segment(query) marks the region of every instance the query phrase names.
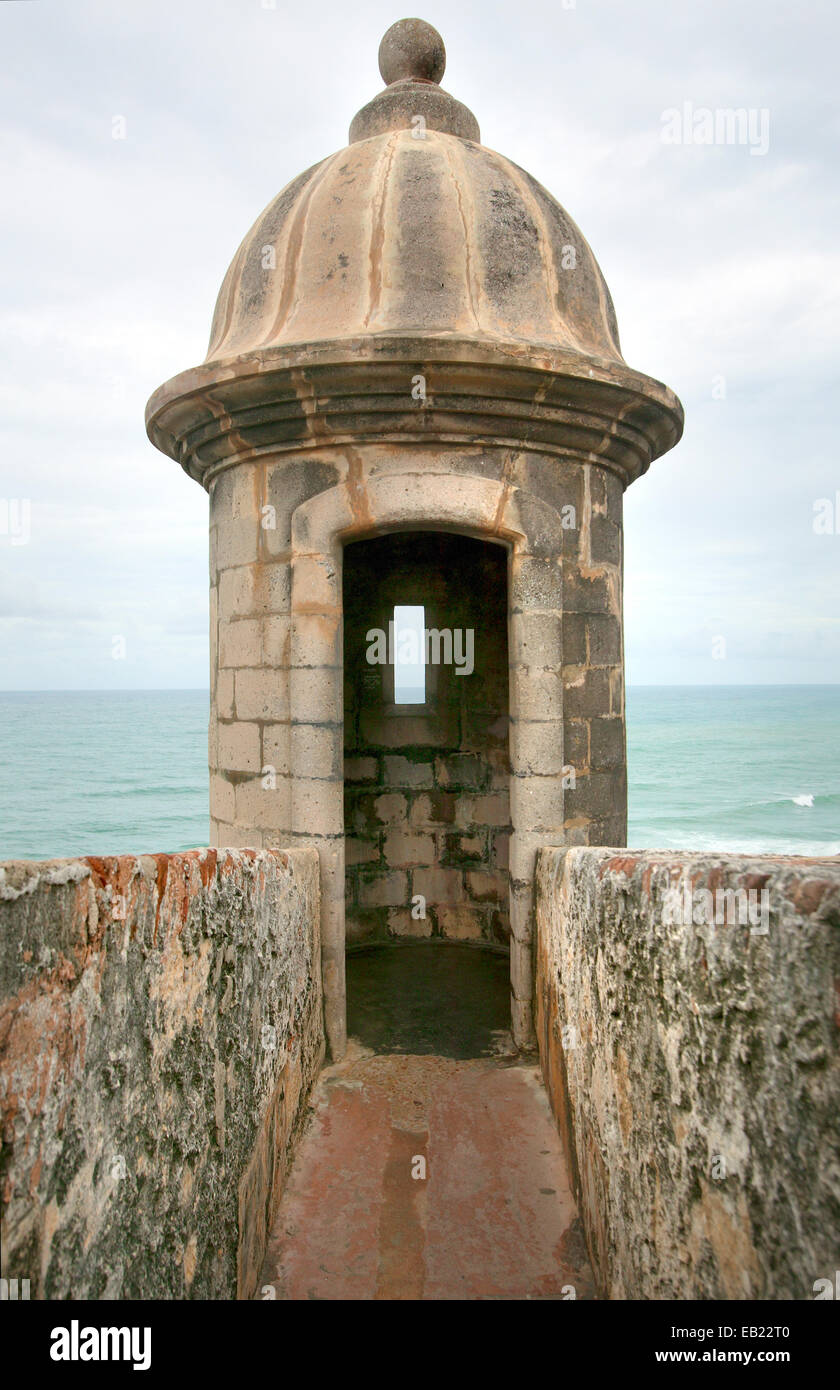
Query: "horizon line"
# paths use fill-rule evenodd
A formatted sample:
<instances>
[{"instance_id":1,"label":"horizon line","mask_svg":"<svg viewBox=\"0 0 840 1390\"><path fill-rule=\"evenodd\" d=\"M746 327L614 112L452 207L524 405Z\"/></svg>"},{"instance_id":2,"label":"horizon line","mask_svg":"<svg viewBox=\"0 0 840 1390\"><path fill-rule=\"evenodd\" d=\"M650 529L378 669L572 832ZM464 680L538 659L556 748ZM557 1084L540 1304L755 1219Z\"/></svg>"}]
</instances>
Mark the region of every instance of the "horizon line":
<instances>
[{"instance_id":1,"label":"horizon line","mask_svg":"<svg viewBox=\"0 0 840 1390\"><path fill-rule=\"evenodd\" d=\"M625 683L626 691L637 689L779 689L840 688L840 681L828 682L798 682L794 681L756 682L738 682L689 683L677 682L641 682ZM210 685L198 687L186 686L119 687L74 687L0 688L0 695L11 694L114 694L201 693L210 694Z\"/></svg>"}]
</instances>

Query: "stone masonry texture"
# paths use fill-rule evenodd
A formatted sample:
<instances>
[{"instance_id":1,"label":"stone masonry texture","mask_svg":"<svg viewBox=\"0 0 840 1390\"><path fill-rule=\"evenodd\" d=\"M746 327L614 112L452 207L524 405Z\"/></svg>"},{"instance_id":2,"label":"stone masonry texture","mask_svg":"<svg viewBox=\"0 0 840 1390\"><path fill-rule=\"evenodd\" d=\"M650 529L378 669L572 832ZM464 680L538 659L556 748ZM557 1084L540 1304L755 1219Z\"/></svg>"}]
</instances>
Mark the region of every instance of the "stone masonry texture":
<instances>
[{"instance_id":1,"label":"stone masonry texture","mask_svg":"<svg viewBox=\"0 0 840 1390\"><path fill-rule=\"evenodd\" d=\"M252 1295L308 1093L323 1057L316 852L205 850L177 854L0 865L0 1165L3 1277L29 1279L33 1299L171 1298L227 1299Z\"/></svg>"},{"instance_id":2,"label":"stone masonry texture","mask_svg":"<svg viewBox=\"0 0 840 1390\"><path fill-rule=\"evenodd\" d=\"M602 1297L622 1299L809 1299L819 1278L834 1278L840 1222L840 1013L840 861L587 848L543 849L538 860L537 1028L544 1074L569 1159L575 1193ZM755 893L755 921L741 923L738 891ZM706 923L712 901L725 921Z\"/></svg>"}]
</instances>

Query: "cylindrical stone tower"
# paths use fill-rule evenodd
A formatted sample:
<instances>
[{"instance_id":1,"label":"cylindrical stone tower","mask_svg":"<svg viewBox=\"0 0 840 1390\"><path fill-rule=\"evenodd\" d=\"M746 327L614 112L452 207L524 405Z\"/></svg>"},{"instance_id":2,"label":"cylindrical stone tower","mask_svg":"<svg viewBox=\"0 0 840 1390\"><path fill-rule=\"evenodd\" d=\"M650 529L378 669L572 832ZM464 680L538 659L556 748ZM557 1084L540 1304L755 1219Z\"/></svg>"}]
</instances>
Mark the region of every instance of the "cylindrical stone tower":
<instances>
[{"instance_id":1,"label":"cylindrical stone tower","mask_svg":"<svg viewBox=\"0 0 840 1390\"><path fill-rule=\"evenodd\" d=\"M147 405L148 437L208 490L210 498L211 705L209 747L212 840L220 846L316 845L322 865L321 945L327 1033L335 1059L345 1048L345 923L355 941L390 933L510 942L513 1034L521 1047L532 1042L534 862L540 845L625 843L626 807L622 622L622 499L624 488L681 437L682 407L670 389L624 364L609 290L587 242L561 206L521 168L483 146L473 114L439 87L446 55L437 31L418 20L403 20L385 34L378 57L386 88L353 119L348 146L292 180L261 215L238 249L219 293L206 361L162 385ZM392 665L376 666L362 646L401 602L422 606L439 640L422 699L400 704ZM474 633L475 662L455 664L444 633Z\"/></svg>"}]
</instances>

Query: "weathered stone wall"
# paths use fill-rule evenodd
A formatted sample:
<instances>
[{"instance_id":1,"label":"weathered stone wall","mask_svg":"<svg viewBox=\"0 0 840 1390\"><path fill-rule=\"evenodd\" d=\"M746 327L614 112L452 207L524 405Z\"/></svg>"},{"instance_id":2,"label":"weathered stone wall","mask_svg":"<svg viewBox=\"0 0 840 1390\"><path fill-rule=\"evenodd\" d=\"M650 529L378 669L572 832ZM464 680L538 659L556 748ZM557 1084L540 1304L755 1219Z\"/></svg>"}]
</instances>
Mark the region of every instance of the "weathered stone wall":
<instances>
[{"instance_id":1,"label":"weathered stone wall","mask_svg":"<svg viewBox=\"0 0 840 1390\"><path fill-rule=\"evenodd\" d=\"M840 1061L836 991L840 985L840 861L582 849L542 850L538 863L537 1029L546 1081L570 1159L579 1206L601 1290L611 1298L812 1299L815 1280L832 1277L840 1261ZM725 898L727 890L755 893L753 922L737 920L750 899ZM707 923L716 910L724 923Z\"/></svg>"},{"instance_id":2,"label":"weathered stone wall","mask_svg":"<svg viewBox=\"0 0 840 1390\"><path fill-rule=\"evenodd\" d=\"M348 942L392 936L433 936L507 943L509 932L507 863L510 832L508 731L507 550L453 534L406 532L348 546L344 556L345 806L347 883L346 926ZM426 667L426 696L424 704L394 704L394 667L368 662L368 632L387 631L397 604L423 605L427 630L461 634L448 663ZM453 653L471 655L472 671L460 675L452 660Z\"/></svg>"},{"instance_id":3,"label":"weathered stone wall","mask_svg":"<svg viewBox=\"0 0 840 1390\"><path fill-rule=\"evenodd\" d=\"M324 1054L318 918L318 869L315 851L195 851L182 854L6 864L0 868L0 1104L2 1108L2 1275L30 1280L32 1298L246 1298L254 1291L268 1230L310 1086Z\"/></svg>"}]
</instances>

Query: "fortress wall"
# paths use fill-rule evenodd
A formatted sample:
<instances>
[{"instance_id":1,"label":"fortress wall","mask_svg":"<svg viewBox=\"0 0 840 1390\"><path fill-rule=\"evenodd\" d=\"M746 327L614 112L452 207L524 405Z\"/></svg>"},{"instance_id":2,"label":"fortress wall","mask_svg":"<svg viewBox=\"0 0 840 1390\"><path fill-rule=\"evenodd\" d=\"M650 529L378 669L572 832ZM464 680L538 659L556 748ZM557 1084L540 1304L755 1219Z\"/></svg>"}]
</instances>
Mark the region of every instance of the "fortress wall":
<instances>
[{"instance_id":1,"label":"fortress wall","mask_svg":"<svg viewBox=\"0 0 840 1390\"><path fill-rule=\"evenodd\" d=\"M612 1298L813 1299L840 1266L840 1012L840 860L573 848L542 850L538 863L537 1029L547 1087L569 1155L576 1195L601 1291ZM726 890L743 890L745 899L725 898ZM740 911L752 908L752 921L738 922ZM716 913L726 919L720 926L707 920Z\"/></svg>"},{"instance_id":2,"label":"fortress wall","mask_svg":"<svg viewBox=\"0 0 840 1390\"><path fill-rule=\"evenodd\" d=\"M266 1239L310 1086L324 1056L316 851L202 850L179 854L7 864L0 867L0 1190L2 1194L2 1275L30 1281L31 1298L247 1298L255 1288Z\"/></svg>"}]
</instances>

